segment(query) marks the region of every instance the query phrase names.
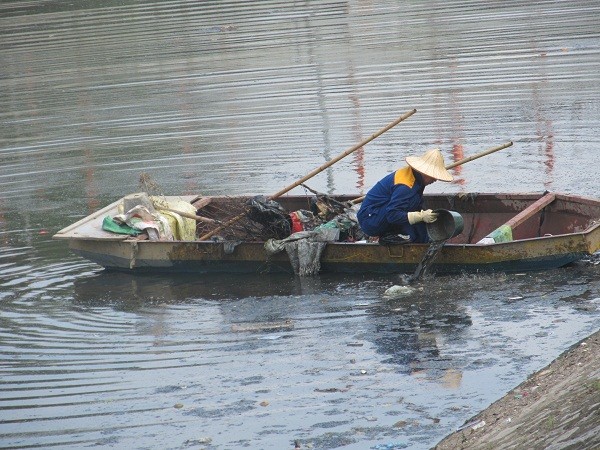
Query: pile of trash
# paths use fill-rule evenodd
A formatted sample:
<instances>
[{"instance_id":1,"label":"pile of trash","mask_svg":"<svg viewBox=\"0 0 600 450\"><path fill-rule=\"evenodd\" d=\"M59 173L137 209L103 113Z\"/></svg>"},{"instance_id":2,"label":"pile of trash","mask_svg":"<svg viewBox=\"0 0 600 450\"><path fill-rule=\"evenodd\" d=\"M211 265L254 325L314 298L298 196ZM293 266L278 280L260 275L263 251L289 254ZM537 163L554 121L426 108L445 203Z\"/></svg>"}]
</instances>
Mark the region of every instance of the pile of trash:
<instances>
[{"instance_id":1,"label":"pile of trash","mask_svg":"<svg viewBox=\"0 0 600 450\"><path fill-rule=\"evenodd\" d=\"M289 213L276 202L263 196L256 196L248 201L249 211L247 217L269 230L273 237L266 240L264 247L269 256L285 250L290 258L290 262L296 274L300 276L308 276L318 274L320 270L320 259L327 242L354 242L366 238L359 226L356 215L358 207L350 204L340 202L325 195L320 194L311 199L310 210L299 210Z\"/></svg>"},{"instance_id":2,"label":"pile of trash","mask_svg":"<svg viewBox=\"0 0 600 450\"><path fill-rule=\"evenodd\" d=\"M310 200L309 209L301 209L291 212L287 211L277 202L264 196L255 196L248 200L245 206L247 210L246 216L249 221L258 225L256 232L265 240L264 247L269 257L285 250L290 258L290 262L296 274L302 276L319 274L321 255L328 242L354 242L367 239L358 224L356 214L360 206L341 202L323 194L317 194ZM168 199L163 196L152 196L145 193L126 195L118 208L118 214L104 217L102 228L106 231L134 236L145 234L150 241L171 240L194 241L197 237L196 208L189 201ZM227 240L220 236L212 239L231 244L229 252L242 240ZM222 223L215 219L210 219L217 223Z\"/></svg>"},{"instance_id":3,"label":"pile of trash","mask_svg":"<svg viewBox=\"0 0 600 450\"><path fill-rule=\"evenodd\" d=\"M109 232L134 236L146 233L149 240L176 240L193 241L196 237L196 220L182 216L182 214L189 215L195 214L196 210L190 203L183 200L166 199L158 196L149 196L143 192L124 197L118 208L119 215L107 216L103 219L102 229Z\"/></svg>"}]
</instances>

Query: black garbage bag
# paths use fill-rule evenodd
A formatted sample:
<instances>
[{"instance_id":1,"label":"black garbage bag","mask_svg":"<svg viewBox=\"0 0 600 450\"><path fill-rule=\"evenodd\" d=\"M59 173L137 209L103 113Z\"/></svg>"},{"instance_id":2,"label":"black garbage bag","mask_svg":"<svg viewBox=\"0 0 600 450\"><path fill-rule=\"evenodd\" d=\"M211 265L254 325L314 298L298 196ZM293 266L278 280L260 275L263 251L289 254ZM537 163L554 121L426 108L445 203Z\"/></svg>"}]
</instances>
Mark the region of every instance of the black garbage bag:
<instances>
[{"instance_id":1,"label":"black garbage bag","mask_svg":"<svg viewBox=\"0 0 600 450\"><path fill-rule=\"evenodd\" d=\"M291 235L292 224L292 220L288 212L286 212L280 204L261 195L248 200L249 212L246 214L249 219L262 225L268 232L271 236L277 239L282 239Z\"/></svg>"}]
</instances>

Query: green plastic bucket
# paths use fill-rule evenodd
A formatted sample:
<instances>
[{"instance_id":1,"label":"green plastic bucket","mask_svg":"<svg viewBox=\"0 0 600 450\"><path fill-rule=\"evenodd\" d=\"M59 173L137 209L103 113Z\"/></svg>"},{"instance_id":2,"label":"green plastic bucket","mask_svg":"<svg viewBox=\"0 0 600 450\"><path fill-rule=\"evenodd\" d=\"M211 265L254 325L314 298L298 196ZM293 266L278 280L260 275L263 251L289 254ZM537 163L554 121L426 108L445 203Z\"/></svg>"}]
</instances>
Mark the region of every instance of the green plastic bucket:
<instances>
[{"instance_id":1,"label":"green plastic bucket","mask_svg":"<svg viewBox=\"0 0 600 450\"><path fill-rule=\"evenodd\" d=\"M426 224L427 232L432 241L445 241L460 234L463 230L464 224L463 217L458 212L440 209L433 211L438 214L437 220L434 222Z\"/></svg>"}]
</instances>

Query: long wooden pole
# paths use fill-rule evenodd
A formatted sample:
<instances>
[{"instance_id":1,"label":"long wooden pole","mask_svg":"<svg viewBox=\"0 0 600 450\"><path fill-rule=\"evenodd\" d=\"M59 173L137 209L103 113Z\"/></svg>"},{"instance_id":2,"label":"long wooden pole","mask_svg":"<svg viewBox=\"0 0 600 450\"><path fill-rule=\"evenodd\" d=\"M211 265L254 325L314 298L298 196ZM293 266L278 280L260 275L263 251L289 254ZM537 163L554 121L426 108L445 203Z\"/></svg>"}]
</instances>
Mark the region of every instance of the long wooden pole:
<instances>
[{"instance_id":1,"label":"long wooden pole","mask_svg":"<svg viewBox=\"0 0 600 450\"><path fill-rule=\"evenodd\" d=\"M279 191L271 196L272 199L279 197L323 171L337 162L373 140L415 113L417 109L413 109L400 117L369 137L348 149L334 158L315 169L297 181Z\"/></svg>"},{"instance_id":2,"label":"long wooden pole","mask_svg":"<svg viewBox=\"0 0 600 450\"><path fill-rule=\"evenodd\" d=\"M482 152L466 158L460 160L454 163L447 165L445 169L450 169L466 163L485 156L498 151L504 149L513 145L512 140L506 143L496 147L494 147Z\"/></svg>"},{"instance_id":3,"label":"long wooden pole","mask_svg":"<svg viewBox=\"0 0 600 450\"><path fill-rule=\"evenodd\" d=\"M446 169L450 169L461 165L474 160L488 155L511 146L513 145L512 140L506 143L489 149L466 158L460 160L454 163L445 166ZM360 203L364 200L365 196L360 197L350 201L351 204L356 204Z\"/></svg>"},{"instance_id":4,"label":"long wooden pole","mask_svg":"<svg viewBox=\"0 0 600 450\"><path fill-rule=\"evenodd\" d=\"M348 149L303 177L285 188L270 196L270 200L279 197L293 189L337 162L365 145L406 119L414 114L418 110L414 109L404 114L386 126L362 141ZM218 232L228 227L246 216L246 212L243 212L218 227L207 233L199 238L199 241L203 241L208 239Z\"/></svg>"}]
</instances>

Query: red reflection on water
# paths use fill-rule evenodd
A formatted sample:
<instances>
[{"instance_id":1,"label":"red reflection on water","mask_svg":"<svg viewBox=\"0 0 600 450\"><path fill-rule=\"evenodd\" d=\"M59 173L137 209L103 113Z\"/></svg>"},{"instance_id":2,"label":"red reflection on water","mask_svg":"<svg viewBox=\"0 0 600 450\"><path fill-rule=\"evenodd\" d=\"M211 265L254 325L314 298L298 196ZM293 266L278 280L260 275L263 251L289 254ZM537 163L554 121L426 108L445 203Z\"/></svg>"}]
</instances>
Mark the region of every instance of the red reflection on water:
<instances>
[{"instance_id":1,"label":"red reflection on water","mask_svg":"<svg viewBox=\"0 0 600 450\"><path fill-rule=\"evenodd\" d=\"M546 178L544 181L544 186L546 189L550 189L553 183L553 175L555 163L554 144L554 135L552 121L549 119L544 119L540 116L539 111L536 114L536 134L539 138L540 142L540 150L545 156L544 162Z\"/></svg>"},{"instance_id":2,"label":"red reflection on water","mask_svg":"<svg viewBox=\"0 0 600 450\"><path fill-rule=\"evenodd\" d=\"M465 158L464 153L464 148L462 144L458 143L454 143L451 150L453 161L456 162L461 160ZM465 179L461 177L462 170L462 166L457 166L452 169L455 177L453 183L459 185L464 186L466 183Z\"/></svg>"},{"instance_id":3,"label":"red reflection on water","mask_svg":"<svg viewBox=\"0 0 600 450\"><path fill-rule=\"evenodd\" d=\"M543 143L544 151L546 158L544 162L546 168L545 172L547 176L547 178L544 183L545 188L549 189L553 182L553 174L555 162L554 145L554 135L552 127L552 121L547 119L544 123L546 126L546 133L544 134Z\"/></svg>"},{"instance_id":4,"label":"red reflection on water","mask_svg":"<svg viewBox=\"0 0 600 450\"><path fill-rule=\"evenodd\" d=\"M459 94L456 90L451 90L449 97L450 110L451 112L452 136L451 141L453 142L451 151L453 160L454 163L464 159L464 148L461 142L464 135L464 131L462 123L462 113ZM453 171L455 177L453 183L464 187L466 184L466 180L461 177L462 170L462 166L456 166ZM458 66L456 59L451 59L450 62L449 68L453 78L459 79L461 77L456 75L456 73Z\"/></svg>"},{"instance_id":5,"label":"red reflection on water","mask_svg":"<svg viewBox=\"0 0 600 450\"><path fill-rule=\"evenodd\" d=\"M364 147L360 147L354 154L354 160L355 170L358 175L358 178L356 184L359 193L363 193L365 182L365 177L364 154Z\"/></svg>"},{"instance_id":6,"label":"red reflection on water","mask_svg":"<svg viewBox=\"0 0 600 450\"><path fill-rule=\"evenodd\" d=\"M95 179L95 169L97 164L94 158L94 152L87 146L83 148L84 163L83 168L85 196L89 214L98 210L100 206L98 198L98 191ZM77 96L77 102L78 110L83 113L84 121L80 128L81 132L88 137L93 135L94 127L96 120L91 113L93 107L88 92L80 92Z\"/></svg>"},{"instance_id":7,"label":"red reflection on water","mask_svg":"<svg viewBox=\"0 0 600 450\"><path fill-rule=\"evenodd\" d=\"M364 145L355 151L353 155L353 163L354 169L358 175L356 186L359 193L363 193L365 182L365 176ZM363 140L358 111L360 106L360 102L358 98L354 93L348 96L354 106L353 111L356 111L356 120L352 128L355 139L358 143Z\"/></svg>"},{"instance_id":8,"label":"red reflection on water","mask_svg":"<svg viewBox=\"0 0 600 450\"><path fill-rule=\"evenodd\" d=\"M180 101L180 108L183 118L190 118L194 117L193 107L188 99L192 97L191 96L189 87L190 83L186 78L184 72L182 72L182 80L178 86L178 94ZM192 168L184 170L182 175L185 181L184 184L183 195L194 195L199 194L198 175ZM185 155L190 155L193 151L192 140L185 133L182 139L182 153ZM186 126L181 127L193 131L191 125Z\"/></svg>"},{"instance_id":9,"label":"red reflection on water","mask_svg":"<svg viewBox=\"0 0 600 450\"><path fill-rule=\"evenodd\" d=\"M0 236L2 236L2 240L0 242L6 246L8 246L10 242L9 243L8 233L6 233L9 229L7 225L8 223L6 217L4 213L5 210L2 204L2 199L0 199Z\"/></svg>"},{"instance_id":10,"label":"red reflection on water","mask_svg":"<svg viewBox=\"0 0 600 450\"><path fill-rule=\"evenodd\" d=\"M449 105L450 116L450 120L446 122L446 114L445 109L438 114L438 110L434 111L435 115L434 125L440 135L433 144L441 149L445 140L445 136L450 135L452 161L446 161L446 164L455 163L464 158L464 148L462 142L464 139L463 114L460 98L460 91L455 89L450 89L443 95L448 97L446 101L440 96L439 105ZM451 79L459 84L461 77L460 73L457 73L459 65L456 59L449 59L448 68L448 72ZM467 181L461 176L462 172L462 166L457 166L452 169L454 180L451 182L461 186L463 191Z\"/></svg>"},{"instance_id":11,"label":"red reflection on water","mask_svg":"<svg viewBox=\"0 0 600 450\"><path fill-rule=\"evenodd\" d=\"M84 153L86 163L84 171L84 179L86 198L89 213L95 212L99 209L100 203L97 197L98 196L98 192L95 181L95 163L93 160L93 152L89 148L85 148Z\"/></svg>"},{"instance_id":12,"label":"red reflection on water","mask_svg":"<svg viewBox=\"0 0 600 450\"><path fill-rule=\"evenodd\" d=\"M553 175L555 163L553 123L551 119L546 118L542 111L541 112L539 97L539 91L536 87L534 90L534 105L536 105L535 117L536 125L536 135L540 143L539 146L539 150L545 157L544 161L546 177L544 181L544 187L548 190L550 189L553 183Z\"/></svg>"}]
</instances>

